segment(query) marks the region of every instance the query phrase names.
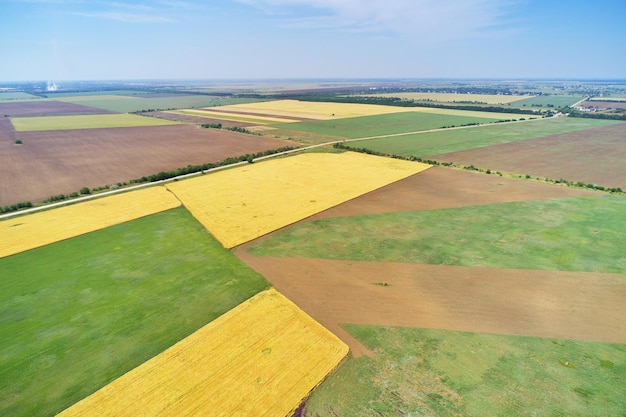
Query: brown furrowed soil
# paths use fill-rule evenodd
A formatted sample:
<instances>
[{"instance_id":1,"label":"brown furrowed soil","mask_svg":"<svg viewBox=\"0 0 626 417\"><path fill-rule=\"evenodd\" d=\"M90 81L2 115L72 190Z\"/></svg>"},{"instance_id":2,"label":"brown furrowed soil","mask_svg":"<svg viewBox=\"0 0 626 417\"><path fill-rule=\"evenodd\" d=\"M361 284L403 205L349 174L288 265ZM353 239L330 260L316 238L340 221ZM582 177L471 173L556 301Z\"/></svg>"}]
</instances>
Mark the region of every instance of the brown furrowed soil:
<instances>
[{"instance_id":1,"label":"brown furrowed soil","mask_svg":"<svg viewBox=\"0 0 626 417\"><path fill-rule=\"evenodd\" d=\"M246 127L255 126L255 124L251 123L232 121L202 117L180 114L165 112L146 112L141 115L155 117L167 120L177 121L190 124L221 124L223 128L240 127Z\"/></svg>"},{"instance_id":2,"label":"brown furrowed soil","mask_svg":"<svg viewBox=\"0 0 626 417\"><path fill-rule=\"evenodd\" d=\"M84 187L92 188L129 180L191 165L220 161L226 158L278 148L290 144L280 140L213 129L201 129L188 125L74 130L68 131L19 132L19 139L23 141L22 145L14 145L8 125L0 130L0 206L26 201L37 202L57 194L68 194Z\"/></svg>"},{"instance_id":3,"label":"brown furrowed soil","mask_svg":"<svg viewBox=\"0 0 626 417\"><path fill-rule=\"evenodd\" d=\"M262 274L281 292L348 344L355 355L372 354L339 326L344 323L408 326L491 333L626 343L626 316L622 305L626 295L626 278L620 274L612 274L468 267L381 262L338 261L319 259L256 257L247 253L246 249L266 236L234 249L234 253L247 264ZM437 167L427 170L310 217L306 221L320 218L389 212L432 209L528 200L593 195L597 192L529 181Z\"/></svg>"},{"instance_id":4,"label":"brown furrowed soil","mask_svg":"<svg viewBox=\"0 0 626 417\"><path fill-rule=\"evenodd\" d=\"M618 123L612 125L540 138L432 156L433 159L447 161L462 165L473 165L479 168L509 172L541 178L562 179L574 182L580 181L607 187L626 187L626 123Z\"/></svg>"},{"instance_id":5,"label":"brown furrowed soil","mask_svg":"<svg viewBox=\"0 0 626 417\"><path fill-rule=\"evenodd\" d=\"M340 261L316 259L255 257L245 253L245 245L234 251L244 262L263 275L282 293L348 344L355 355L368 353L364 347L338 326L343 323L417 327L475 332L559 338L617 343L626 343L626 320L623 303L626 296L626 281L622 274L613 274L502 269L404 263Z\"/></svg>"},{"instance_id":6,"label":"brown furrowed soil","mask_svg":"<svg viewBox=\"0 0 626 417\"><path fill-rule=\"evenodd\" d=\"M22 117L29 116L48 116L71 115L98 114L110 114L115 112L77 104L51 100L47 101L40 101L13 102L5 103L0 103L0 116Z\"/></svg>"}]
</instances>

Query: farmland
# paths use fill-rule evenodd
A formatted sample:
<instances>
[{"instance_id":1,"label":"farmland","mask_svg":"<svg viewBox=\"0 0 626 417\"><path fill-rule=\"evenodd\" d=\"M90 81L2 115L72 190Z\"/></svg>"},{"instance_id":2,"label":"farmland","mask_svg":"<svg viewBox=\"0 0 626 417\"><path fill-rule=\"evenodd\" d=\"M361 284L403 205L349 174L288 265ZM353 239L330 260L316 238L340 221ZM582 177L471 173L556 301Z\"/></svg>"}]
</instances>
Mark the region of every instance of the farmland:
<instances>
[{"instance_id":1,"label":"farmland","mask_svg":"<svg viewBox=\"0 0 626 417\"><path fill-rule=\"evenodd\" d=\"M626 147L623 140L626 135L626 123L617 123L600 127L541 137L535 139L456 152L434 155L433 158L442 161L448 161L463 165L470 164L483 168L543 178L560 179L587 184L595 184L608 188L626 188L626 166L623 162L626 158Z\"/></svg>"},{"instance_id":2,"label":"farmland","mask_svg":"<svg viewBox=\"0 0 626 417\"><path fill-rule=\"evenodd\" d=\"M494 105L495 104L505 104L529 98L528 96L513 95L477 94L466 94L444 93L401 92L396 93L383 93L369 95L373 97L397 97L404 100L427 101L453 103L477 103Z\"/></svg>"},{"instance_id":3,"label":"farmland","mask_svg":"<svg viewBox=\"0 0 626 417\"><path fill-rule=\"evenodd\" d=\"M543 95L524 99L509 103L513 106L523 108L526 107L544 107L549 108L551 107L558 108L570 106L584 98L583 96L573 95Z\"/></svg>"},{"instance_id":4,"label":"farmland","mask_svg":"<svg viewBox=\"0 0 626 417\"><path fill-rule=\"evenodd\" d=\"M7 123L7 119L0 119L0 206L26 201L37 202L59 193L68 194L84 187L92 188L119 183L169 170L185 167L190 164L214 163L227 158L284 147L289 142L215 129L199 129L194 126L180 124L167 126L136 127L61 131L15 132ZM23 142L23 146L15 146L13 141L19 138Z\"/></svg>"},{"instance_id":5,"label":"farmland","mask_svg":"<svg viewBox=\"0 0 626 417\"><path fill-rule=\"evenodd\" d=\"M0 115L12 117L37 116L79 115L82 114L103 114L110 113L109 111L80 105L79 104L67 103L59 101L43 100L37 101L0 102Z\"/></svg>"},{"instance_id":6,"label":"farmland","mask_svg":"<svg viewBox=\"0 0 626 417\"><path fill-rule=\"evenodd\" d=\"M102 109L117 112L126 113L159 109L163 110L168 109L197 107L218 106L240 103L244 103L258 100L250 99L239 99L215 96L199 95L182 95L178 94L172 95L149 94L143 95L138 93L133 95L108 94L96 95L81 95L63 96L57 97L58 100Z\"/></svg>"},{"instance_id":7,"label":"farmland","mask_svg":"<svg viewBox=\"0 0 626 417\"><path fill-rule=\"evenodd\" d=\"M361 147L389 154L395 154L404 156L429 157L446 153L512 142L523 141L529 139L611 125L617 123L612 121L589 119L551 118L512 124L497 124L470 128L421 133L399 137L374 139L356 143L354 146ZM448 161L442 158L441 162Z\"/></svg>"},{"instance_id":8,"label":"farmland","mask_svg":"<svg viewBox=\"0 0 626 417\"><path fill-rule=\"evenodd\" d=\"M303 122L290 125L279 125L275 127L297 130L325 135L331 135L341 138L357 138L434 129L452 125L459 125L471 123L489 123L491 119L458 116L440 115L421 113L406 112L384 115L368 116L327 121Z\"/></svg>"},{"instance_id":9,"label":"farmland","mask_svg":"<svg viewBox=\"0 0 626 417\"><path fill-rule=\"evenodd\" d=\"M329 374L348 353L348 347L275 290L268 290L243 303L170 348L121 377L96 393L61 413L61 417L81 416L96 411L99 416L134 416L139 415L162 416L209 415L282 416L292 413L315 386Z\"/></svg>"},{"instance_id":10,"label":"farmland","mask_svg":"<svg viewBox=\"0 0 626 417\"><path fill-rule=\"evenodd\" d=\"M141 217L178 207L181 203L161 186L105 197L51 210L0 221L0 229L2 236L0 243L0 257L6 256L60 241Z\"/></svg>"},{"instance_id":11,"label":"farmland","mask_svg":"<svg viewBox=\"0 0 626 417\"><path fill-rule=\"evenodd\" d=\"M325 416L364 416L421 414L443 416L461 416L602 415L620 415L626 406L622 383L626 366L626 353L623 345L604 344L566 340L507 336L425 329L348 325L347 330L377 353L374 357L350 358L338 371L329 382L316 391L305 409L306 415Z\"/></svg>"},{"instance_id":12,"label":"farmland","mask_svg":"<svg viewBox=\"0 0 626 417\"><path fill-rule=\"evenodd\" d=\"M622 382L626 376L626 313L625 202L623 193L549 183L544 177L624 187L624 122L562 116L521 122L493 123L505 119L530 118L521 114L275 99L259 101L260 94L206 96L169 93L170 85L160 90L113 90L46 94L56 100L1 100L0 110L11 117L0 118L0 206L95 187L116 188L143 176L291 145L347 140L343 145L407 157L429 158L460 165L452 168L352 152L327 145L173 181L142 189L0 220L0 399L0 415L124 415L246 414L288 415L315 388L296 416L371 415L622 415L626 409ZM176 122L165 126L99 127L99 117L139 116L104 112L180 108L174 112L146 112L147 120ZM81 129L18 131L9 119L38 123L64 115L80 126L78 115L93 117ZM546 95L568 91L556 83L520 109L549 108L572 96ZM311 100L345 96L317 91ZM346 355L345 342L352 354L316 388ZM218 129L242 126L248 134ZM506 91L521 91L524 84L512 83ZM470 170L469 165L491 171L492 175ZM284 97L307 97L302 90Z\"/></svg>"},{"instance_id":13,"label":"farmland","mask_svg":"<svg viewBox=\"0 0 626 417\"><path fill-rule=\"evenodd\" d=\"M306 154L261 163L166 185L192 213L226 248L230 248L285 226L340 203L428 168L428 165L351 153L336 154Z\"/></svg>"},{"instance_id":14,"label":"farmland","mask_svg":"<svg viewBox=\"0 0 626 417\"><path fill-rule=\"evenodd\" d=\"M274 234L250 250L252 254L266 256L305 257L345 260L388 262L402 262L518 269L536 269L626 273L626 260L622 249L626 243L626 220L623 215L626 206L624 198L607 196L520 202L436 210L366 215L319 220L308 222Z\"/></svg>"},{"instance_id":15,"label":"farmland","mask_svg":"<svg viewBox=\"0 0 626 417\"><path fill-rule=\"evenodd\" d=\"M174 209L46 246L0 259L2 319L0 323L0 414L9 416L52 416L159 353L263 289L269 284L262 277L244 266L228 252L224 251L184 209Z\"/></svg>"},{"instance_id":16,"label":"farmland","mask_svg":"<svg viewBox=\"0 0 626 417\"><path fill-rule=\"evenodd\" d=\"M176 122L128 114L99 114L95 115L52 116L44 117L28 117L10 118L17 132L27 131L66 130L130 127L149 126L156 126L176 124Z\"/></svg>"}]
</instances>

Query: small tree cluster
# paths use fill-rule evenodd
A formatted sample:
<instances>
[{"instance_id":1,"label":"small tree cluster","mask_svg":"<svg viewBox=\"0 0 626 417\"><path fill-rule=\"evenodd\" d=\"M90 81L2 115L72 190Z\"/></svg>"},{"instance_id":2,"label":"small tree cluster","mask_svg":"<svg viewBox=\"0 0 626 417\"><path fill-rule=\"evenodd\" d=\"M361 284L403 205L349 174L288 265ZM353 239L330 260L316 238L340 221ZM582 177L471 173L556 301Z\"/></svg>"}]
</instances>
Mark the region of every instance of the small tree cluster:
<instances>
[{"instance_id":1,"label":"small tree cluster","mask_svg":"<svg viewBox=\"0 0 626 417\"><path fill-rule=\"evenodd\" d=\"M7 213L17 211L25 208L29 208L33 207L33 204L29 201L27 201L5 206L4 207L0 206L0 213Z\"/></svg>"}]
</instances>

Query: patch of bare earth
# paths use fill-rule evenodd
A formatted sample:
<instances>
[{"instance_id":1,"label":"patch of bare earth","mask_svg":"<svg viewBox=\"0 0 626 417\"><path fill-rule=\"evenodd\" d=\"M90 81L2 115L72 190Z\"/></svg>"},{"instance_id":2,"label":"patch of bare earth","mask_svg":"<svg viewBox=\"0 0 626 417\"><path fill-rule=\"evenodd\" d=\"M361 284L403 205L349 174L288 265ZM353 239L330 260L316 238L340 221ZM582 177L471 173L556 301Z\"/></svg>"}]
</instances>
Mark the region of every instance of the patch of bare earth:
<instances>
[{"instance_id":1,"label":"patch of bare earth","mask_svg":"<svg viewBox=\"0 0 626 417\"><path fill-rule=\"evenodd\" d=\"M16 102L0 103L0 116L21 117L71 115L100 114L110 114L115 112L72 103L51 100L47 101L34 101Z\"/></svg>"},{"instance_id":2,"label":"patch of bare earth","mask_svg":"<svg viewBox=\"0 0 626 417\"><path fill-rule=\"evenodd\" d=\"M247 264L262 274L281 292L347 343L354 355L373 354L340 327L342 323L407 326L490 333L626 343L626 275L614 274L465 267L407 263L340 261L300 258L257 257L247 253L247 248L265 238L261 238L234 249L234 253ZM550 198L599 195L595 192L497 176L435 167L313 216L305 221L321 218L400 211L421 210Z\"/></svg>"},{"instance_id":3,"label":"patch of bare earth","mask_svg":"<svg viewBox=\"0 0 626 417\"><path fill-rule=\"evenodd\" d=\"M24 144L16 146L5 126L0 135L0 206L26 201L37 202L57 194L67 194L88 187L92 188L129 180L191 165L216 162L232 157L283 147L291 143L274 139L215 129L201 129L188 125L73 130L67 131L19 132L19 138Z\"/></svg>"},{"instance_id":4,"label":"patch of bare earth","mask_svg":"<svg viewBox=\"0 0 626 417\"><path fill-rule=\"evenodd\" d=\"M612 125L540 138L432 156L436 160L448 161L462 165L472 165L481 168L551 179L564 179L568 181L590 183L607 187L626 187L626 123L618 123Z\"/></svg>"},{"instance_id":5,"label":"patch of bare earth","mask_svg":"<svg viewBox=\"0 0 626 417\"><path fill-rule=\"evenodd\" d=\"M589 108L606 109L626 109L626 101L584 101L581 106Z\"/></svg>"}]
</instances>

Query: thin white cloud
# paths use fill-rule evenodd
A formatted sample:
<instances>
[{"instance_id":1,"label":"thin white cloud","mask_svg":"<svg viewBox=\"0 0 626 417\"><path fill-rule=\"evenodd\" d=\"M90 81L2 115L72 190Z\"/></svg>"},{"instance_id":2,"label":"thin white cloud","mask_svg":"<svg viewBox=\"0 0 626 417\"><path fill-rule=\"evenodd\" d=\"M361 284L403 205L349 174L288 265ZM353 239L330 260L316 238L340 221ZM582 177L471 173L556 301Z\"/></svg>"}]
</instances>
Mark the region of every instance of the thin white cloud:
<instances>
[{"instance_id":1,"label":"thin white cloud","mask_svg":"<svg viewBox=\"0 0 626 417\"><path fill-rule=\"evenodd\" d=\"M346 31L361 31L394 33L406 36L451 39L471 37L503 27L508 17L509 8L521 0L387 0L383 1L361 0L235 0L241 3L257 8L283 21L284 26L312 29L332 29Z\"/></svg>"}]
</instances>

